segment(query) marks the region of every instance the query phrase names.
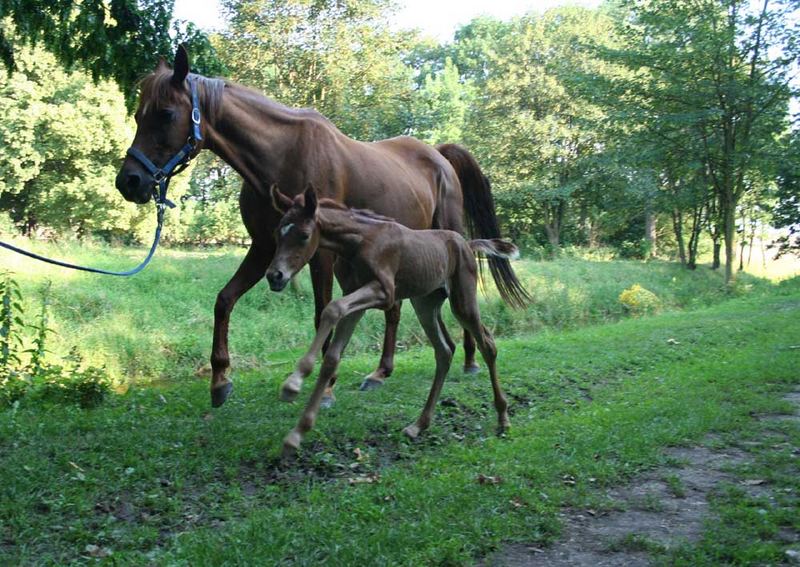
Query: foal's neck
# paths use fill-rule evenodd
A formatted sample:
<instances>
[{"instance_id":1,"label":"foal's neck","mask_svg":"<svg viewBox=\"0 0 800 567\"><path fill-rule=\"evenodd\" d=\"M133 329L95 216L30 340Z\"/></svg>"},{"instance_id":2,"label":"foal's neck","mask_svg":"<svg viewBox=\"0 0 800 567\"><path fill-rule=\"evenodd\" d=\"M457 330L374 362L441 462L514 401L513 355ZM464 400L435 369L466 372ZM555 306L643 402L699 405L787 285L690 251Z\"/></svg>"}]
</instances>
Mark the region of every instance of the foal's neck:
<instances>
[{"instance_id":1,"label":"foal's neck","mask_svg":"<svg viewBox=\"0 0 800 567\"><path fill-rule=\"evenodd\" d=\"M350 258L358 254L362 248L362 244L368 233L373 233L390 222L357 210L330 206L320 206L318 210L317 222L320 229L320 247L330 250L343 257Z\"/></svg>"},{"instance_id":2,"label":"foal's neck","mask_svg":"<svg viewBox=\"0 0 800 567\"><path fill-rule=\"evenodd\" d=\"M208 128L206 147L235 169L250 186L266 192L273 183L279 183L282 187L294 185L295 179L286 180L287 176L296 178L299 174L291 158L297 155L305 118L302 111L296 111L271 100L250 89L234 84L226 84L218 117Z\"/></svg>"}]
</instances>

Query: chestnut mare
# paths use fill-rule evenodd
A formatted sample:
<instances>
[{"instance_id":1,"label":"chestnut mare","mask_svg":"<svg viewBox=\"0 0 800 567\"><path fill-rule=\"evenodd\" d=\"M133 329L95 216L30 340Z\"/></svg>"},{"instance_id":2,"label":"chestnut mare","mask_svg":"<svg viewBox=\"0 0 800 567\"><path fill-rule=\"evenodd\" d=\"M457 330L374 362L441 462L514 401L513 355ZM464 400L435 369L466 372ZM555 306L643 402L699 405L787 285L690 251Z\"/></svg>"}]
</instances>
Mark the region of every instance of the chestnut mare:
<instances>
[{"instance_id":1,"label":"chestnut mare","mask_svg":"<svg viewBox=\"0 0 800 567\"><path fill-rule=\"evenodd\" d=\"M440 309L445 299L449 297L451 309L461 325L473 335L489 371L500 430L508 429L507 401L499 383L496 370L497 351L492 336L481 322L477 299L478 266L473 253L478 252L490 257L516 258L519 250L512 244L499 239L483 239L467 241L458 233L447 230L412 230L390 219L368 211L351 209L328 199L317 199L316 192L310 185L303 194L291 199L280 192L275 184L271 189L275 207L284 213L278 228L277 250L265 276L274 292L280 291L320 248L336 253L335 274L345 295L325 306L316 335L310 347L282 386L282 400L293 401L300 391L303 381L310 373L327 337L333 332L333 338L325 355L315 388L297 425L286 437L283 444L284 456L296 452L303 437L314 425L326 388L335 374L342 354L358 322L368 308L389 309L399 300L410 299L418 319L434 349L436 362L435 377L427 400L419 418L403 430L403 434L413 439L429 426L454 353L454 345L441 321Z\"/></svg>"},{"instance_id":2,"label":"chestnut mare","mask_svg":"<svg viewBox=\"0 0 800 567\"><path fill-rule=\"evenodd\" d=\"M137 130L131 148L161 168L185 145L192 132L192 103L187 81L194 83L201 116L202 139L193 146L192 157L202 149L210 150L234 168L244 180L239 199L242 218L253 242L238 270L216 297L212 353L211 403L215 408L223 404L233 387L225 372L229 369L228 334L229 316L237 300L263 277L275 251L275 231L281 216L271 205L269 189L276 182L288 196L300 195L311 182L321 196L354 207L374 210L414 229L445 228L464 233L464 209L468 226L475 237L494 238L500 235L489 185L472 155L457 145L443 145L435 148L407 136L367 144L350 139L315 110L288 108L248 88L220 79L212 79L189 73L189 59L184 47L178 48L172 70L162 59L157 68L140 82L140 102L135 115ZM115 184L126 200L142 204L149 202L156 179L141 161L129 155L124 161ZM334 255L321 251L309 261L315 302L315 323L318 327L321 311L331 299ZM363 388L378 385L392 372L400 303L386 311L386 328L380 366L364 381ZM512 305L523 305L529 299L506 259L490 258L489 267L502 297ZM474 340L464 332L465 371L476 369Z\"/></svg>"}]
</instances>

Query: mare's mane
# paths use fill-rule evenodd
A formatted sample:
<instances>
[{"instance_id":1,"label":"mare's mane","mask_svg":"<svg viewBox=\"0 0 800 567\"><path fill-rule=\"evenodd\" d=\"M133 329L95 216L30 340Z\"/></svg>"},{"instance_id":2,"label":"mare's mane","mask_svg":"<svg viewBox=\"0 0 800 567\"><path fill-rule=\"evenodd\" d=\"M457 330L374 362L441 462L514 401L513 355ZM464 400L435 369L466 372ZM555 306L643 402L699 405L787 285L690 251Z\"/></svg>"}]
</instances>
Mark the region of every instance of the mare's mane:
<instances>
[{"instance_id":1,"label":"mare's mane","mask_svg":"<svg viewBox=\"0 0 800 567\"><path fill-rule=\"evenodd\" d=\"M235 88L246 93L251 97L275 109L285 120L304 119L312 118L325 123L329 126L335 128L331 121L314 109L290 107L269 98L256 90L222 78L210 78L191 72L186 79L196 81L198 88L198 97L203 117L213 123L218 119L222 108L222 97L226 88ZM177 99L185 94L175 89L172 84L172 70L167 67L160 67L153 72L143 77L138 84L140 92L141 108L144 114L151 108L160 109L175 103Z\"/></svg>"}]
</instances>

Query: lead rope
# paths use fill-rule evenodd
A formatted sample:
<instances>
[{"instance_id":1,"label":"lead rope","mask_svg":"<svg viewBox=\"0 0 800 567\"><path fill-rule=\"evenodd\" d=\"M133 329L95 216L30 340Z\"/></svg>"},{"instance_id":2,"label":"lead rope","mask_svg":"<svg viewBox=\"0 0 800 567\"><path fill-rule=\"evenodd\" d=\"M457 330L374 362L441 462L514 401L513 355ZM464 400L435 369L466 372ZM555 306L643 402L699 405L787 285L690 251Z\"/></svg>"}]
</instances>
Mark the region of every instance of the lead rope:
<instances>
[{"instance_id":1,"label":"lead rope","mask_svg":"<svg viewBox=\"0 0 800 567\"><path fill-rule=\"evenodd\" d=\"M153 242L146 257L139 265L132 269L119 272L77 265L43 256L20 248L0 240L0 247L4 248L28 257L57 266L82 271L104 275L127 277L135 275L144 269L150 262L156 250L160 240L164 219L164 213L167 207L174 208L174 203L167 199L167 189L172 176L182 171L188 165L198 141L203 140L200 131L200 112L195 80L189 78L192 104L192 132L186 144L162 168L158 168L141 152L134 147L129 148L127 153L139 161L150 171L155 181L153 191L157 214L157 222Z\"/></svg>"}]
</instances>

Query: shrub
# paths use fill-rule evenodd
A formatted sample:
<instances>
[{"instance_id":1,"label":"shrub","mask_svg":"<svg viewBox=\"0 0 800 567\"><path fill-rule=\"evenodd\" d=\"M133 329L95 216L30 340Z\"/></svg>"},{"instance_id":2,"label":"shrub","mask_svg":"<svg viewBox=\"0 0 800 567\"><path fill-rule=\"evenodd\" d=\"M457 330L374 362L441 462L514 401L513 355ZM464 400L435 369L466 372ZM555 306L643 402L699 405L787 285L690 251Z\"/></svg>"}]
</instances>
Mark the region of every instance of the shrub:
<instances>
[{"instance_id":1,"label":"shrub","mask_svg":"<svg viewBox=\"0 0 800 567\"><path fill-rule=\"evenodd\" d=\"M85 408L94 407L100 404L111 390L111 383L104 369L89 366L83 367L81 359L75 350L67 358L68 366L47 363L45 359L47 354L47 337L54 332L48 325L48 317L50 285L44 287L41 300L41 311L36 323L26 325L23 320L22 296L16 283L8 273L0 273L0 406L9 406L28 396L63 403L75 403ZM29 340L31 347L23 350L24 340L22 332L26 327L34 332ZM23 363L23 355L27 355L28 363Z\"/></svg>"},{"instance_id":2,"label":"shrub","mask_svg":"<svg viewBox=\"0 0 800 567\"><path fill-rule=\"evenodd\" d=\"M634 315L640 315L655 312L660 308L661 303L658 297L652 292L643 287L638 284L635 284L622 292L619 297L619 300L627 311Z\"/></svg>"}]
</instances>

